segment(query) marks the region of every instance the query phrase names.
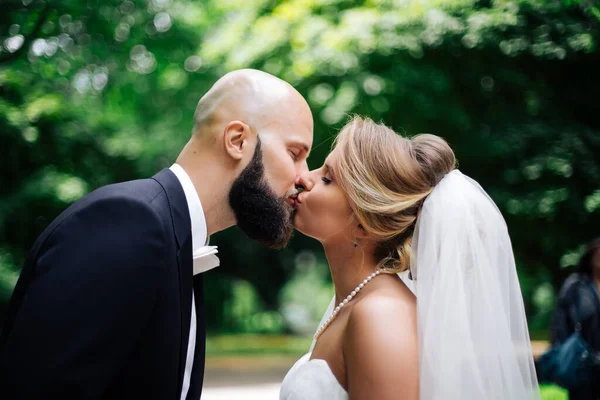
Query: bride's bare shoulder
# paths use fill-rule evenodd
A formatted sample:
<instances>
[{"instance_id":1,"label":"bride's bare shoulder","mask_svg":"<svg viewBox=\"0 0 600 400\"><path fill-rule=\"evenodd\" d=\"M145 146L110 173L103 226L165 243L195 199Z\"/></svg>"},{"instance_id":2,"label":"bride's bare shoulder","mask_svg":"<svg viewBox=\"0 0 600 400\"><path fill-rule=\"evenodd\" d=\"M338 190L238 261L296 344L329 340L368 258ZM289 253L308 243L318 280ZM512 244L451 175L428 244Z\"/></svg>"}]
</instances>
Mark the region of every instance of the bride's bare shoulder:
<instances>
[{"instance_id":1,"label":"bride's bare shoulder","mask_svg":"<svg viewBox=\"0 0 600 400\"><path fill-rule=\"evenodd\" d=\"M359 299L351 310L348 321L347 330L351 333L366 334L371 338L391 336L398 338L402 333L407 335L416 337L417 322L416 318L416 302L413 296L400 293L390 290L379 290L368 294L363 298ZM396 332L399 330L403 332Z\"/></svg>"},{"instance_id":2,"label":"bride's bare shoulder","mask_svg":"<svg viewBox=\"0 0 600 400\"><path fill-rule=\"evenodd\" d=\"M399 296L375 290L355 304L350 313L343 340L343 350L348 379L348 387L352 398L363 399L371 398L384 399L418 399L418 341L415 302L408 296Z\"/></svg>"}]
</instances>

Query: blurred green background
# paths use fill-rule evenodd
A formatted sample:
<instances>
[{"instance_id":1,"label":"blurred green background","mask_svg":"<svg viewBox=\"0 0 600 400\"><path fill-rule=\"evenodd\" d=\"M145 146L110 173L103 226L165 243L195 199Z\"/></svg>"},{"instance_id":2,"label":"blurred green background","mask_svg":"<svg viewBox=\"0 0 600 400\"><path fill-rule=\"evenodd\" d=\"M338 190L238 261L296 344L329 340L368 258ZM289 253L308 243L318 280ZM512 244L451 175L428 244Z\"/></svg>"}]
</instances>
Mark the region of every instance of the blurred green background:
<instances>
[{"instance_id":1,"label":"blurred green background","mask_svg":"<svg viewBox=\"0 0 600 400\"><path fill-rule=\"evenodd\" d=\"M455 149L462 171L479 181L497 203L508 222L516 257L533 339L545 339L557 289L578 260L583 244L599 234L600 212L600 6L593 0L376 0L354 1L316 0L134 0L66 0L60 1L2 0L0 20L0 321L28 250L47 224L71 203L100 185L152 175L172 163L191 133L193 111L199 98L219 77L230 70L249 67L264 70L291 82L308 100L315 118L315 144L308 166L319 167L329 150L332 138L351 113L365 114L406 134L429 132L444 136ZM242 353L271 346L274 353L302 353L307 342L292 339L312 333L333 292L320 244L298 234L286 250L268 250L245 239L236 228L215 235L210 242L220 247L221 266L205 277L207 325L210 331L209 354ZM228 340L241 333L246 340Z\"/></svg>"}]
</instances>

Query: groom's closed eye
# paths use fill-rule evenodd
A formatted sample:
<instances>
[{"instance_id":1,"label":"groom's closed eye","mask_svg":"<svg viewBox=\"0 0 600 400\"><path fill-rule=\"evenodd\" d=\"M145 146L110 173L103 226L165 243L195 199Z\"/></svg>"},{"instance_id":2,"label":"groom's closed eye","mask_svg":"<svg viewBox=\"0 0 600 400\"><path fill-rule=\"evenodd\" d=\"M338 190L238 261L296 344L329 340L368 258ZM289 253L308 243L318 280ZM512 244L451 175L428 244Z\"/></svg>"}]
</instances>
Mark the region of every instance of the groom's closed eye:
<instances>
[{"instance_id":1,"label":"groom's closed eye","mask_svg":"<svg viewBox=\"0 0 600 400\"><path fill-rule=\"evenodd\" d=\"M307 157L311 148L306 144L299 140L290 140L285 143L289 153L295 161L301 161Z\"/></svg>"}]
</instances>

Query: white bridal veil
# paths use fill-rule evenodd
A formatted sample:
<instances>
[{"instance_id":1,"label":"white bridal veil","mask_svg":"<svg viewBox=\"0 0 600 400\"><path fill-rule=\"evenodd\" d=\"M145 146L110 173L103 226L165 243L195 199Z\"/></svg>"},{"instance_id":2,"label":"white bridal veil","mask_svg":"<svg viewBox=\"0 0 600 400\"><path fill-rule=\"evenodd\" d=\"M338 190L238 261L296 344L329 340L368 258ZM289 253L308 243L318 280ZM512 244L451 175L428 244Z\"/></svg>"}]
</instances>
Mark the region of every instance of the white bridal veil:
<instances>
[{"instance_id":1,"label":"white bridal veil","mask_svg":"<svg viewBox=\"0 0 600 400\"><path fill-rule=\"evenodd\" d=\"M411 270L413 279L411 288L417 296L418 330L420 362L420 400L509 400L540 399L523 301L510 240L505 222L496 205L476 181L455 170L445 176L425 201L413 236ZM331 314L331 305L324 318Z\"/></svg>"},{"instance_id":2,"label":"white bridal veil","mask_svg":"<svg viewBox=\"0 0 600 400\"><path fill-rule=\"evenodd\" d=\"M523 301L510 240L504 219L495 204L478 183L456 170L445 176L425 201L413 237L411 267L417 299L420 363L420 398L424 400L451 399L540 399Z\"/></svg>"}]
</instances>

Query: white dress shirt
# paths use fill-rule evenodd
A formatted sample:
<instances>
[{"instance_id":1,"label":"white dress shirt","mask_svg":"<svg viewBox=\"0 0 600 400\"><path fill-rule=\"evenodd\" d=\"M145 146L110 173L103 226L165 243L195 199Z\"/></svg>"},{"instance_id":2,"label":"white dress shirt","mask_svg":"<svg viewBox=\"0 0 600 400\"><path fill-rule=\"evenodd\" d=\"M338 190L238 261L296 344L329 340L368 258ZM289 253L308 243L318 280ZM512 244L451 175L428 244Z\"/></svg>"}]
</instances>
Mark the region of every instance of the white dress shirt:
<instances>
[{"instance_id":1,"label":"white dress shirt","mask_svg":"<svg viewBox=\"0 0 600 400\"><path fill-rule=\"evenodd\" d=\"M216 256L217 252L216 246L208 246L208 239L206 221L202 206L196 190L190 178L183 168L179 164L174 164L169 168L176 176L182 186L190 213L192 241L193 275L207 271L218 266L220 262ZM196 332L196 311L194 294L192 290L192 299L190 329L187 354L181 396L181 400L185 400L190 386L190 382L195 350Z\"/></svg>"}]
</instances>

